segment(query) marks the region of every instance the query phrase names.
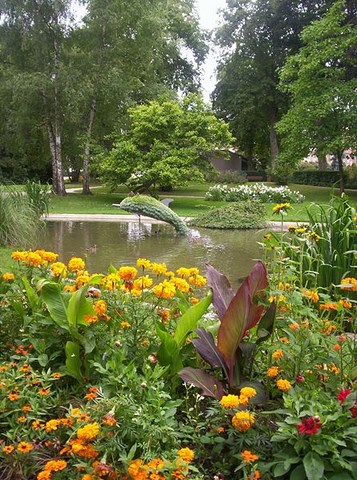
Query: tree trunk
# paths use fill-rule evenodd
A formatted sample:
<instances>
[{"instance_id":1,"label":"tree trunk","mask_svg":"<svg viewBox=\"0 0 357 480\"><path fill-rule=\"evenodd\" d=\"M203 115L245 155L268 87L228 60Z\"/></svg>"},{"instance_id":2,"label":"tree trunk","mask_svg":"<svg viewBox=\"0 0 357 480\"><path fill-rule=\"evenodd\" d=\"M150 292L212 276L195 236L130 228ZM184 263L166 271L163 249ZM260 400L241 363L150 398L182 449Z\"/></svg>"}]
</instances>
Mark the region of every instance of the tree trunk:
<instances>
[{"instance_id":1,"label":"tree trunk","mask_svg":"<svg viewBox=\"0 0 357 480\"><path fill-rule=\"evenodd\" d=\"M272 109L270 113L270 130L269 134L270 138L270 144L271 164L271 168L274 169L276 157L277 157L279 153L279 149L278 140L275 128L276 120L276 114L275 109Z\"/></svg>"},{"instance_id":2,"label":"tree trunk","mask_svg":"<svg viewBox=\"0 0 357 480\"><path fill-rule=\"evenodd\" d=\"M340 178L339 189L340 197L344 192L345 188L344 175L343 165L342 156L343 152L342 151L336 154L338 162L339 178Z\"/></svg>"},{"instance_id":3,"label":"tree trunk","mask_svg":"<svg viewBox=\"0 0 357 480\"><path fill-rule=\"evenodd\" d=\"M91 108L88 119L88 124L87 128L86 141L84 149L83 162L83 173L82 171L83 180L82 184L83 186L82 193L87 195L91 193L89 185L90 179L89 167L90 163L90 145L95 114L96 108L96 99L94 98L92 102Z\"/></svg>"}]
</instances>

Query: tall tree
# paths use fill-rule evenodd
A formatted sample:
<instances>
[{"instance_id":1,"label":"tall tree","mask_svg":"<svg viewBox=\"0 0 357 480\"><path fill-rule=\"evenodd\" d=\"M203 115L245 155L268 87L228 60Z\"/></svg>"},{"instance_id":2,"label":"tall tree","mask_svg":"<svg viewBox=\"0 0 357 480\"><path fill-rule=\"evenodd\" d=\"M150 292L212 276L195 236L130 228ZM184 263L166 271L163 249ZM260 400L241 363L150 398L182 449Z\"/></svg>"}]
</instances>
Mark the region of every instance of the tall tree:
<instances>
[{"instance_id":1,"label":"tall tree","mask_svg":"<svg viewBox=\"0 0 357 480\"><path fill-rule=\"evenodd\" d=\"M287 107L287 96L278 89L278 70L284 63L288 55L296 52L301 45L299 35L303 27L322 14L331 1L299 0L228 0L226 9L223 13L223 26L218 30L216 38L223 51L223 59L218 69L218 82L213 95L214 107L220 116L228 120L237 139L239 149L252 161L253 157L264 158L270 157L272 167L279 152L276 124Z\"/></svg>"},{"instance_id":2,"label":"tall tree","mask_svg":"<svg viewBox=\"0 0 357 480\"><path fill-rule=\"evenodd\" d=\"M340 175L340 193L344 191L342 155L344 149L357 146L357 49L356 2L338 0L324 17L304 29L301 36L304 45L297 54L289 58L281 71L282 87L291 95L292 101L291 108L278 124L279 130L282 134L284 151L281 161L290 161L295 164L313 147L322 154L333 153L338 160Z\"/></svg>"},{"instance_id":3,"label":"tall tree","mask_svg":"<svg viewBox=\"0 0 357 480\"><path fill-rule=\"evenodd\" d=\"M27 115L31 114L31 102L36 103L36 112L41 128L45 130L52 162L52 174L54 191L60 195L65 195L65 188L63 178L62 145L62 68L63 46L68 29L68 19L70 12L70 0L3 0L0 9L0 13L2 21L0 27L0 40L3 47L1 53L1 62L11 66L10 74L7 78L7 88L12 89L12 98L15 106L20 96L26 97Z\"/></svg>"}]
</instances>

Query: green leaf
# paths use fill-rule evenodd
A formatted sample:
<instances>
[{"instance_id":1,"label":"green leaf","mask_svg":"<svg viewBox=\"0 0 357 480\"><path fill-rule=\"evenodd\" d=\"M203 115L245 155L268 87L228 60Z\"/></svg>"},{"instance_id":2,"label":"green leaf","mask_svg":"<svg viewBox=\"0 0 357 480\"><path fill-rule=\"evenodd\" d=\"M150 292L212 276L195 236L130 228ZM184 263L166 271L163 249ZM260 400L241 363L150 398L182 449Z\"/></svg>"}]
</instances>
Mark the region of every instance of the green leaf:
<instances>
[{"instance_id":1,"label":"green leaf","mask_svg":"<svg viewBox=\"0 0 357 480\"><path fill-rule=\"evenodd\" d=\"M48 364L49 358L48 360L48 355L46 354L41 354L40 356L39 354L38 360L39 364L43 367L44 367Z\"/></svg>"},{"instance_id":2,"label":"green leaf","mask_svg":"<svg viewBox=\"0 0 357 480\"><path fill-rule=\"evenodd\" d=\"M324 472L324 463L322 457L316 453L311 451L304 456L303 463L308 480L322 480Z\"/></svg>"},{"instance_id":3,"label":"green leaf","mask_svg":"<svg viewBox=\"0 0 357 480\"><path fill-rule=\"evenodd\" d=\"M305 480L306 478L305 470L303 465L298 465L291 473L289 479L290 480Z\"/></svg>"},{"instance_id":4,"label":"green leaf","mask_svg":"<svg viewBox=\"0 0 357 480\"><path fill-rule=\"evenodd\" d=\"M183 365L181 360L179 347L173 337L169 333L165 331L163 324L158 323L156 326L156 330L158 335L162 342L159 348L157 353L157 357L161 365L166 366L170 366L171 373L177 373L181 369Z\"/></svg>"},{"instance_id":5,"label":"green leaf","mask_svg":"<svg viewBox=\"0 0 357 480\"><path fill-rule=\"evenodd\" d=\"M76 342L68 341L65 348L66 356L66 366L68 374L72 376L78 380L78 381L82 381L82 376L80 366L81 366L80 353L80 345Z\"/></svg>"},{"instance_id":6,"label":"green leaf","mask_svg":"<svg viewBox=\"0 0 357 480\"><path fill-rule=\"evenodd\" d=\"M22 281L24 285L27 296L31 309L33 313L37 311L40 305L40 302L35 290L30 284L27 278L25 277L21 277Z\"/></svg>"},{"instance_id":7,"label":"green leaf","mask_svg":"<svg viewBox=\"0 0 357 480\"><path fill-rule=\"evenodd\" d=\"M55 283L51 282L47 282L42 285L41 292L41 296L49 312L52 319L61 327L68 331L69 329L67 318L67 307L66 296L62 293L59 285Z\"/></svg>"},{"instance_id":8,"label":"green leaf","mask_svg":"<svg viewBox=\"0 0 357 480\"><path fill-rule=\"evenodd\" d=\"M181 347L183 344L188 334L196 329L198 321L203 315L207 310L212 300L212 294L210 293L205 297L197 304L192 306L178 319L175 333L174 338L178 346Z\"/></svg>"},{"instance_id":9,"label":"green leaf","mask_svg":"<svg viewBox=\"0 0 357 480\"><path fill-rule=\"evenodd\" d=\"M76 330L78 325L81 324L86 325L84 318L85 315L91 315L95 314L92 304L86 297L87 287L83 287L74 293L73 293L69 301L67 311L67 317L69 325Z\"/></svg>"}]
</instances>

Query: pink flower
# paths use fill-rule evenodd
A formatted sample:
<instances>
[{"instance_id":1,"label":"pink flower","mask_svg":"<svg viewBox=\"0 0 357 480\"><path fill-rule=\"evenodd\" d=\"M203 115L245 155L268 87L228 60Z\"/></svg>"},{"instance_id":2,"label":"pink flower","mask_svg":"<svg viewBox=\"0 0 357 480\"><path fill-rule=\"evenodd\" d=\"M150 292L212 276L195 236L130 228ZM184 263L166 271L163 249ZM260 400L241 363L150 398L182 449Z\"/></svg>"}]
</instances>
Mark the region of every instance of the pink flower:
<instances>
[{"instance_id":1,"label":"pink flower","mask_svg":"<svg viewBox=\"0 0 357 480\"><path fill-rule=\"evenodd\" d=\"M311 417L306 417L302 419L302 423L297 425L299 434L303 434L312 435L318 433L318 431L322 426L320 419L318 416L313 416L315 417L309 416Z\"/></svg>"},{"instance_id":2,"label":"pink flower","mask_svg":"<svg viewBox=\"0 0 357 480\"><path fill-rule=\"evenodd\" d=\"M347 388L345 389L341 388L338 395L337 394L337 398L341 404L343 404L347 397L351 392L351 389Z\"/></svg>"}]
</instances>

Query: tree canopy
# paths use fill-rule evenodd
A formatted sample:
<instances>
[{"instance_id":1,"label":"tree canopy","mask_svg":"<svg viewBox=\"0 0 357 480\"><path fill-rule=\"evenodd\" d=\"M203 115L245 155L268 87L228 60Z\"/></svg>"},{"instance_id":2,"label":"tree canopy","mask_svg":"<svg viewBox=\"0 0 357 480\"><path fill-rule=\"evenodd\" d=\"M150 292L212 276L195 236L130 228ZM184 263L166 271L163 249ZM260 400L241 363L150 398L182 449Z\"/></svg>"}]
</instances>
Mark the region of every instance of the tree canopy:
<instances>
[{"instance_id":1,"label":"tree canopy","mask_svg":"<svg viewBox=\"0 0 357 480\"><path fill-rule=\"evenodd\" d=\"M114 147L103 161L101 166L103 177L106 183L114 187L124 182L135 191L145 190L154 185L168 186L172 187L192 179L203 179L203 173L211 167L206 154L216 149L227 149L234 141L225 122L216 118L209 106L205 104L200 96L191 94L180 100L154 100L147 104L134 107L129 110L130 125L127 130L119 134Z\"/></svg>"}]
</instances>

